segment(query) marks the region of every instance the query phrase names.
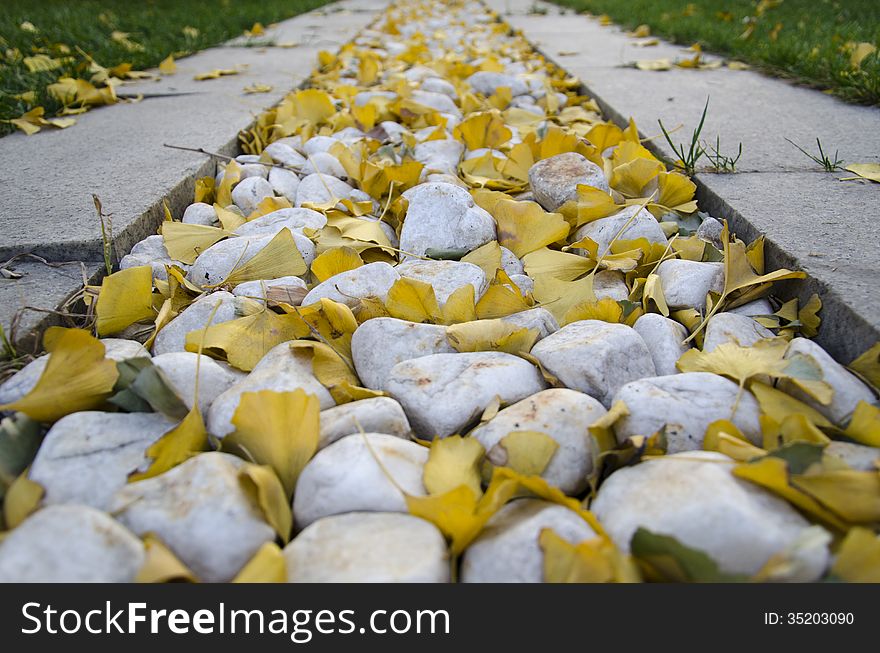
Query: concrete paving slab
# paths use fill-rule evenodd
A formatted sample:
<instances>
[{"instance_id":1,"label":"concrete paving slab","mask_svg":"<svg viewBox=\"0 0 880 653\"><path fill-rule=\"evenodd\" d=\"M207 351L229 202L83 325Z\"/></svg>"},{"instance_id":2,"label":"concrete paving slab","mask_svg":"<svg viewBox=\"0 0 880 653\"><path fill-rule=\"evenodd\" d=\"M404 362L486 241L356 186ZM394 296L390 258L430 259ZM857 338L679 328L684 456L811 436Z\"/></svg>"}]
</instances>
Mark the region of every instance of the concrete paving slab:
<instances>
[{"instance_id":1,"label":"concrete paving slab","mask_svg":"<svg viewBox=\"0 0 880 653\"><path fill-rule=\"evenodd\" d=\"M777 287L783 295L807 297L817 291L824 302L823 323L817 340L836 357L846 363L880 338L880 278L877 267L880 256L880 230L874 217L880 206L880 186L866 182L842 182L837 179L850 174L827 174L783 139L788 138L812 150L816 139L851 163L880 161L880 109L847 104L831 96L754 72L728 69L645 71L623 66L639 59L689 57L681 47L662 42L656 47L641 48L618 27L602 27L597 20L586 16L560 13L558 6L537 2L549 11L544 15L530 13L533 0L488 0L487 4L514 28L518 29L552 61L579 77L610 119L622 124L632 115L645 137L659 135L658 118L668 128L683 124L672 140L686 142L699 120L707 96L712 96L703 135L706 140L721 136L722 152L734 153L740 141L744 151L735 175L700 173L696 176L700 204L718 217L727 218L736 232L748 240L762 233L766 235L768 265L799 268L811 275L810 279ZM661 136L648 144L658 153L672 158L672 150Z\"/></svg>"},{"instance_id":2,"label":"concrete paving slab","mask_svg":"<svg viewBox=\"0 0 880 653\"><path fill-rule=\"evenodd\" d=\"M67 262L49 265L32 259L20 258L7 267L23 277L19 279L0 279L0 322L20 353L35 353L41 350L41 333L46 327L62 324L62 317L44 309L57 309L82 289L84 283L94 283L100 276L104 268L103 262Z\"/></svg>"},{"instance_id":3,"label":"concrete paving slab","mask_svg":"<svg viewBox=\"0 0 880 653\"><path fill-rule=\"evenodd\" d=\"M136 242L153 231L162 216L161 200L167 196L173 209L181 211L189 197L194 179L214 172L214 163L202 155L166 149L163 142L233 154L238 131L249 126L256 114L274 104L309 75L320 49L337 49L371 21L373 15L386 4L376 0L348 0L338 5L347 11L315 11L286 21L273 30L285 39L303 43L297 48L270 48L220 47L206 50L180 61L176 75L122 87L126 94L144 93L149 96L139 103L113 105L82 114L75 126L66 130L46 130L32 137L15 133L0 140L0 158L8 162L0 176L3 188L15 190L0 197L0 260L22 252L32 252L53 261L101 260L101 239L91 193L99 195L107 212L113 214L114 246L123 254ZM207 81L193 81L195 73L247 65L240 74ZM271 93L246 95L242 88L257 82L274 86ZM307 38L319 31L322 38Z\"/></svg>"},{"instance_id":4,"label":"concrete paving slab","mask_svg":"<svg viewBox=\"0 0 880 653\"><path fill-rule=\"evenodd\" d=\"M240 47L230 44L206 50L179 61L176 75L124 85L119 92L126 95L144 94L142 102L100 108L79 116L76 125L66 130L45 130L32 137L15 133L0 140L0 158L6 162L0 172L0 184L6 191L0 198L0 262L22 253L33 253L53 263L68 262L59 268L20 258L14 268L24 276L16 280L0 280L0 322L6 330L24 305L54 310L82 287L83 271L89 284L99 282L103 267L102 246L100 227L91 196L93 192L101 199L105 213L112 214L113 242L117 260L142 238L153 233L163 217L162 199L166 199L176 216L192 201L194 179L215 173L215 162L202 155L163 148L163 142L230 154L238 152L237 133L250 125L257 114L276 103L311 74L319 50L335 51L371 22L387 4L382 0L346 0L282 22L267 30L266 41L299 43L298 47ZM40 331L59 320L52 314L27 310L18 318L15 333L17 346L26 351L36 350ZM195 74L219 68L241 68L240 74L201 82L193 80ZM256 83L272 85L272 92L246 95L243 87Z\"/></svg>"}]
</instances>

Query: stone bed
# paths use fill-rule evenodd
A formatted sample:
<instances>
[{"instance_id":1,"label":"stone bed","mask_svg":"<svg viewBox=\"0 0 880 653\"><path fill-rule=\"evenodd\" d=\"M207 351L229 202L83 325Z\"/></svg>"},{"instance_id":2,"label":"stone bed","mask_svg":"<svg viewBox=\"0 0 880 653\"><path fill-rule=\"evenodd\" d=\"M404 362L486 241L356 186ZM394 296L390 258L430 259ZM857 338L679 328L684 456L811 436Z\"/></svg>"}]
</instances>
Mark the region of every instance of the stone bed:
<instances>
[{"instance_id":1,"label":"stone bed","mask_svg":"<svg viewBox=\"0 0 880 653\"><path fill-rule=\"evenodd\" d=\"M848 371L815 343L818 302L799 306L772 298L772 281L803 277L799 272L764 270L761 243L739 242L721 219L697 211L693 184L642 147L635 124L624 130L606 122L575 80L547 63L481 3L399 2L337 54L324 53L307 89L294 92L242 134L243 155L218 162L216 177L199 180L192 205L133 248L102 286L85 289L96 332L50 329L46 354L0 385L0 403L19 423L40 422L49 428L29 468L8 491L0 552L0 581L233 581L513 582L743 579L805 581L859 576L852 563L878 515L878 433L874 366ZM679 555L709 556L716 578L671 577L649 555L662 544Z\"/></svg>"}]
</instances>

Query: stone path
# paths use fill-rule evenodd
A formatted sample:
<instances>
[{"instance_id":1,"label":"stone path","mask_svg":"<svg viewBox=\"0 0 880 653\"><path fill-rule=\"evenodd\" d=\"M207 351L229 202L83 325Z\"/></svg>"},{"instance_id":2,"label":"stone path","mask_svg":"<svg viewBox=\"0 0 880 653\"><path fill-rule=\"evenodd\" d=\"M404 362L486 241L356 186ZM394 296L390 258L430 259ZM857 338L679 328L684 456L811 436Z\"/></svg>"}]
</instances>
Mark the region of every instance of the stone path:
<instances>
[{"instance_id":1,"label":"stone path","mask_svg":"<svg viewBox=\"0 0 880 653\"><path fill-rule=\"evenodd\" d=\"M0 533L0 580L168 581L580 582L874 580L880 496L876 348L849 371L816 342L816 304L778 301L774 281L798 282L803 273L779 268L754 244L712 217L695 215L695 185L642 147L638 132L610 124L565 70L550 66L481 3L397 2L335 55L325 53L308 84L256 118L247 154L200 169L198 201L176 202L157 235L133 222L125 233L137 243L99 287L88 288L89 329L50 329L44 355L0 385L0 444L19 443L4 459L4 532ZM839 331L851 325L835 312L819 315Z\"/></svg>"}]
</instances>

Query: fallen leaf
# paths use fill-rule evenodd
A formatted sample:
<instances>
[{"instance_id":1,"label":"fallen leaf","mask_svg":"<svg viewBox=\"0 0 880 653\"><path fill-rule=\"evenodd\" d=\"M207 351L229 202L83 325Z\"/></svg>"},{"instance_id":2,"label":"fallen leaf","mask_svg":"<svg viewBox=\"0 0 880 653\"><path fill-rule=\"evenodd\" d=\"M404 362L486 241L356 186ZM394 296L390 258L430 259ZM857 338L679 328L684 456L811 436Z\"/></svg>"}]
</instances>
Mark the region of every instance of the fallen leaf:
<instances>
[{"instance_id":1,"label":"fallen leaf","mask_svg":"<svg viewBox=\"0 0 880 653\"><path fill-rule=\"evenodd\" d=\"M177 66L174 59L173 55L170 55L161 61L158 67L161 74L164 75L171 75L175 74L177 70Z\"/></svg>"},{"instance_id":2,"label":"fallen leaf","mask_svg":"<svg viewBox=\"0 0 880 653\"><path fill-rule=\"evenodd\" d=\"M287 572L285 559L281 549L273 542L265 542L239 572L231 582L236 583L287 583Z\"/></svg>"},{"instance_id":3,"label":"fallen leaf","mask_svg":"<svg viewBox=\"0 0 880 653\"><path fill-rule=\"evenodd\" d=\"M145 551L145 559L134 580L138 583L146 583L189 582L194 583L199 581L195 575L161 540L155 533L149 532L142 537Z\"/></svg>"},{"instance_id":4,"label":"fallen leaf","mask_svg":"<svg viewBox=\"0 0 880 653\"><path fill-rule=\"evenodd\" d=\"M146 457L150 459L150 463L144 471L136 470L129 474L129 482L135 482L157 476L171 469L195 455L208 449L208 435L200 412L197 401L183 420L176 426L164 434L146 449Z\"/></svg>"},{"instance_id":5,"label":"fallen leaf","mask_svg":"<svg viewBox=\"0 0 880 653\"><path fill-rule=\"evenodd\" d=\"M115 362L105 358L105 345L84 330L59 327L51 327L45 331L43 343L49 357L46 366L35 387L18 401L0 406L0 410L19 411L40 422L53 422L70 413L99 408L111 394L118 375Z\"/></svg>"},{"instance_id":6,"label":"fallen leaf","mask_svg":"<svg viewBox=\"0 0 880 653\"><path fill-rule=\"evenodd\" d=\"M239 74L238 69L215 69L207 72L196 74L193 79L197 81L202 81L214 79L217 79L223 76L227 76Z\"/></svg>"},{"instance_id":7,"label":"fallen leaf","mask_svg":"<svg viewBox=\"0 0 880 653\"><path fill-rule=\"evenodd\" d=\"M97 316L96 329L99 336L117 333L135 323L155 319L156 312L153 306L152 291L152 266L146 265L124 269L103 278L95 309Z\"/></svg>"},{"instance_id":8,"label":"fallen leaf","mask_svg":"<svg viewBox=\"0 0 880 653\"><path fill-rule=\"evenodd\" d=\"M424 485L430 495L442 495L461 486L468 487L477 498L482 494L480 476L480 463L485 453L482 443L473 438L455 435L436 439L431 442L429 457L424 467L423 476Z\"/></svg>"},{"instance_id":9,"label":"fallen leaf","mask_svg":"<svg viewBox=\"0 0 880 653\"><path fill-rule=\"evenodd\" d=\"M290 498L276 473L271 466L250 463L246 463L239 471L238 478L241 488L251 499L285 544L289 541L293 522ZM223 445L233 445L224 438ZM242 453L249 453L249 450L243 450Z\"/></svg>"}]
</instances>

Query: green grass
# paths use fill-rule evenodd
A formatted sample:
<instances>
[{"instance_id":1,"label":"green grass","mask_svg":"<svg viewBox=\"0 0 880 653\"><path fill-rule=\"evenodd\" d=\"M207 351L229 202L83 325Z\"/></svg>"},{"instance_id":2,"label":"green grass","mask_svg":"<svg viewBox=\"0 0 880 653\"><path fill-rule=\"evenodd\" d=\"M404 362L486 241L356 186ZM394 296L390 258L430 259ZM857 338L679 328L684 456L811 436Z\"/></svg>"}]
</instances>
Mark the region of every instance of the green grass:
<instances>
[{"instance_id":1,"label":"green grass","mask_svg":"<svg viewBox=\"0 0 880 653\"><path fill-rule=\"evenodd\" d=\"M325 4L325 0L123 0L1 0L0 5L0 119L16 118L35 106L44 106L47 118L54 115L61 105L45 91L46 86L65 76L89 79L87 59L78 50L86 53L101 65L109 68L127 61L136 71L155 66L171 53L178 58L237 36L257 22L266 25ZM72 58L60 68L46 72L30 72L21 59L38 53ZM144 46L142 50L132 50L109 37L113 31L128 32L130 41ZM35 101L28 103L13 96L32 90L36 92ZM0 136L16 128L7 123L0 123ZM26 31L19 26L26 21L34 25L38 32Z\"/></svg>"},{"instance_id":2,"label":"green grass","mask_svg":"<svg viewBox=\"0 0 880 653\"><path fill-rule=\"evenodd\" d=\"M681 44L701 43L706 49L727 55L772 73L825 89L851 102L880 106L880 56L876 53L866 58L859 69L852 68L846 46L848 42L868 42L880 48L880 0L784 0L777 2L750 0L555 0L558 4L594 14L607 14L618 24L631 29L641 24L648 24L654 34ZM754 22L754 30L748 38L743 37L750 20ZM645 48L645 58L650 58L650 48Z\"/></svg>"}]
</instances>

